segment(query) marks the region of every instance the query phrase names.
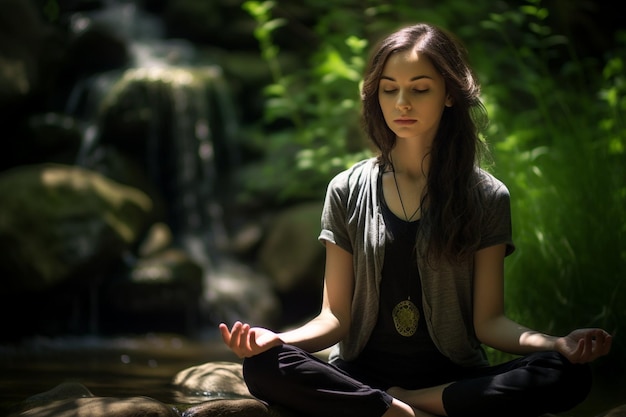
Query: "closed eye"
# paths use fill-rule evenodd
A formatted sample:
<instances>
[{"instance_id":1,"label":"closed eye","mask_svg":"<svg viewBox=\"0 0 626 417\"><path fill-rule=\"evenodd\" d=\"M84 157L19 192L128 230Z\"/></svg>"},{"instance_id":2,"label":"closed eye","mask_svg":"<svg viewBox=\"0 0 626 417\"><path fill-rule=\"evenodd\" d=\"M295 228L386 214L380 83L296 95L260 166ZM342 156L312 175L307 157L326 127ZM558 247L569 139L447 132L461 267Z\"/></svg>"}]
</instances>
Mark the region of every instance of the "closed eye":
<instances>
[{"instance_id":1,"label":"closed eye","mask_svg":"<svg viewBox=\"0 0 626 417\"><path fill-rule=\"evenodd\" d=\"M399 90L395 89L383 89L382 92L386 94L393 94L397 92ZM415 93L419 94L426 93L430 90L428 89L413 89L412 92Z\"/></svg>"}]
</instances>

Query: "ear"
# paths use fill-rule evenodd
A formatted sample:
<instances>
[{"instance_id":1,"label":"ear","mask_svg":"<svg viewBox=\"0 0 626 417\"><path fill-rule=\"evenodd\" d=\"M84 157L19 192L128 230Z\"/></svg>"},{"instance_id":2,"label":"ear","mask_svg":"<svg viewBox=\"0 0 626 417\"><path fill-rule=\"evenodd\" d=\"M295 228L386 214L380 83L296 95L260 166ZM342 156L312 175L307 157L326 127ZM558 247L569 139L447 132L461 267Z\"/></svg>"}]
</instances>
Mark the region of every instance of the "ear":
<instances>
[{"instance_id":1,"label":"ear","mask_svg":"<svg viewBox=\"0 0 626 417\"><path fill-rule=\"evenodd\" d=\"M444 103L446 107L452 107L454 103L454 101L450 94L447 94L446 99Z\"/></svg>"}]
</instances>

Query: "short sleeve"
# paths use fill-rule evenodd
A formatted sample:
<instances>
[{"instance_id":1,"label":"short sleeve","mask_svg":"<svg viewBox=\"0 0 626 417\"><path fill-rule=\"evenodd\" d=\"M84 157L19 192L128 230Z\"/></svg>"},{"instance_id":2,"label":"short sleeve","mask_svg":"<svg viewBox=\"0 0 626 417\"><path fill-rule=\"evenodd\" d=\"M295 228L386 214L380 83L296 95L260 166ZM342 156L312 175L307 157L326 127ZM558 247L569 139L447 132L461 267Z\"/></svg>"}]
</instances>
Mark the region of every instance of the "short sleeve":
<instances>
[{"instance_id":1,"label":"short sleeve","mask_svg":"<svg viewBox=\"0 0 626 417\"><path fill-rule=\"evenodd\" d=\"M347 223L347 202L349 190L348 177L346 172L342 172L333 178L330 182L327 188L321 219L321 231L319 237L320 242L323 244L327 241L337 245L352 254L353 250L351 241L349 237Z\"/></svg>"},{"instance_id":2,"label":"short sleeve","mask_svg":"<svg viewBox=\"0 0 626 417\"><path fill-rule=\"evenodd\" d=\"M481 240L479 245L479 249L499 244L506 244L506 257L515 251L515 247L512 236L512 223L511 218L510 195L508 188L500 180L483 171L484 181L482 181L485 200L485 210L481 226Z\"/></svg>"}]
</instances>

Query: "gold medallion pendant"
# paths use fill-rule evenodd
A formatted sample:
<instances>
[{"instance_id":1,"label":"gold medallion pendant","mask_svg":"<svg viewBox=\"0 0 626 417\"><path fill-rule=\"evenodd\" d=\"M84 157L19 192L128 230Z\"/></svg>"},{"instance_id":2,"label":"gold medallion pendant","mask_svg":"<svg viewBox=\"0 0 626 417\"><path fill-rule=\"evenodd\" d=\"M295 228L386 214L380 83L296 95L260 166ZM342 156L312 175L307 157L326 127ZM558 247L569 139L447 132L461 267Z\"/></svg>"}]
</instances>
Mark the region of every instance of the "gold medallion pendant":
<instances>
[{"instance_id":1,"label":"gold medallion pendant","mask_svg":"<svg viewBox=\"0 0 626 417\"><path fill-rule=\"evenodd\" d=\"M400 302L393 308L392 315L396 329L400 335L407 337L412 336L416 332L420 316L418 309L413 302L407 299Z\"/></svg>"}]
</instances>

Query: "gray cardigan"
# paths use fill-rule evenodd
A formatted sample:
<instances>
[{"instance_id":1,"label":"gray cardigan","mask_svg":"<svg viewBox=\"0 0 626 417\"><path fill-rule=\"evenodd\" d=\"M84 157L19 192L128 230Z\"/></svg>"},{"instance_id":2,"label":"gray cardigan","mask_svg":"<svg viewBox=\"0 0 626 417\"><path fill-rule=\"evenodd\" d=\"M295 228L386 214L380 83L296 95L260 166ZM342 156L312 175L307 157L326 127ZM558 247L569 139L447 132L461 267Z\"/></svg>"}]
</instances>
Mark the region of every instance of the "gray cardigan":
<instances>
[{"instance_id":1,"label":"gray cardigan","mask_svg":"<svg viewBox=\"0 0 626 417\"><path fill-rule=\"evenodd\" d=\"M379 166L374 157L360 162L338 175L329 183L322 214L320 240L334 243L352 254L355 274L355 286L352 303L352 325L347 336L335 346L330 355L330 362L337 358L349 361L355 359L364 348L376 323L379 303L379 288L384 257L385 227L379 199L378 184ZM456 363L465 366L479 366L487 364L486 356L475 334L472 319L472 298L473 264L472 260L462 264L439 263L434 270L420 255L418 264L423 290L423 303L426 321L430 335L440 351ZM479 170L480 182L484 192L485 202L481 231L480 249L502 243L507 244L507 256L514 250L512 239L509 192L505 185L485 171Z\"/></svg>"}]
</instances>

